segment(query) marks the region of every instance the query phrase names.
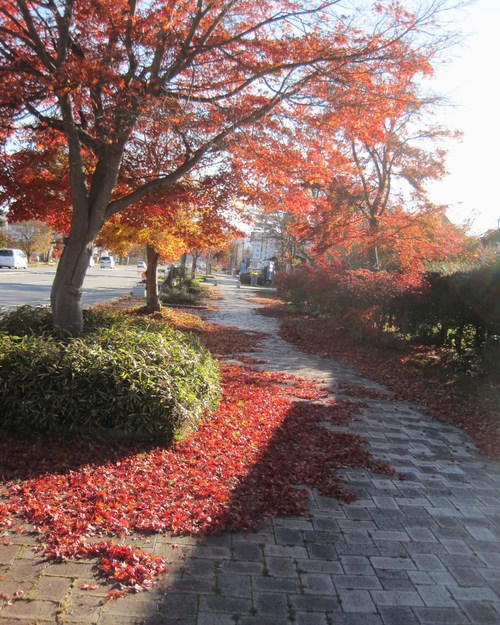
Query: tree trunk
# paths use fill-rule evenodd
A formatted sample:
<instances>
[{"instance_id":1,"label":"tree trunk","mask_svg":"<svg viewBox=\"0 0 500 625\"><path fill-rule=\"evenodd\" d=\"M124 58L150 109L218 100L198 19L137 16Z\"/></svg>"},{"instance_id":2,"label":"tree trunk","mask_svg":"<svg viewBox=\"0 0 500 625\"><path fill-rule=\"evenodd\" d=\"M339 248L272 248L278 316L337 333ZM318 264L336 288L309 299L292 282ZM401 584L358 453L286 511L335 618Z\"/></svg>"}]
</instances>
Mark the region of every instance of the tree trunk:
<instances>
[{"instance_id":1,"label":"tree trunk","mask_svg":"<svg viewBox=\"0 0 500 625\"><path fill-rule=\"evenodd\" d=\"M52 286L51 295L52 320L54 329L60 334L66 336L79 336L83 331L82 296L82 289L92 250L92 240L82 240L77 237L69 236L57 267L56 275Z\"/></svg>"},{"instance_id":2,"label":"tree trunk","mask_svg":"<svg viewBox=\"0 0 500 625\"><path fill-rule=\"evenodd\" d=\"M187 256L188 255L184 254L181 257L180 261L179 274L179 287L183 287L185 283L186 275L186 262Z\"/></svg>"},{"instance_id":3,"label":"tree trunk","mask_svg":"<svg viewBox=\"0 0 500 625\"><path fill-rule=\"evenodd\" d=\"M200 252L199 250L195 250L191 252L193 263L192 261L191 274L191 280L195 280L196 276L196 272L197 262L200 256Z\"/></svg>"},{"instance_id":4,"label":"tree trunk","mask_svg":"<svg viewBox=\"0 0 500 625\"><path fill-rule=\"evenodd\" d=\"M156 312L161 310L161 306L158 294L157 279L157 270L159 257L159 253L155 250L153 246L147 245L146 248L147 258L146 281L146 300L145 311L148 313Z\"/></svg>"},{"instance_id":5,"label":"tree trunk","mask_svg":"<svg viewBox=\"0 0 500 625\"><path fill-rule=\"evenodd\" d=\"M380 271L380 263L379 259L377 243L376 243L379 230L379 222L376 217L372 216L370 219L369 230L369 234L371 242L370 246L368 250L368 256L369 268L373 271Z\"/></svg>"}]
</instances>

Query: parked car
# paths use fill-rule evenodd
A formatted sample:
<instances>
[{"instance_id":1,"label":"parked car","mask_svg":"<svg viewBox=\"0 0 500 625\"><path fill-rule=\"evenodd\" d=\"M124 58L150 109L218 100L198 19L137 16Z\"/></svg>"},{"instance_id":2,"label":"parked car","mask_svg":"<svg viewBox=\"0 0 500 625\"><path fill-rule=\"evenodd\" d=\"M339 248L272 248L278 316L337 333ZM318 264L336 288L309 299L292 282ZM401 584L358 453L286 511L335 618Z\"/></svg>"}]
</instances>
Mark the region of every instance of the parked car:
<instances>
[{"instance_id":1,"label":"parked car","mask_svg":"<svg viewBox=\"0 0 500 625\"><path fill-rule=\"evenodd\" d=\"M137 263L137 269L143 271L147 270L146 269L146 264L144 260L139 260Z\"/></svg>"},{"instance_id":2,"label":"parked car","mask_svg":"<svg viewBox=\"0 0 500 625\"><path fill-rule=\"evenodd\" d=\"M0 251L0 268L4 267L9 268L19 269L20 268L27 269L28 259L26 255L22 250L13 248L2 248Z\"/></svg>"},{"instance_id":3,"label":"parked car","mask_svg":"<svg viewBox=\"0 0 500 625\"><path fill-rule=\"evenodd\" d=\"M115 261L113 256L102 256L100 259L100 268L107 268L114 269L115 267Z\"/></svg>"}]
</instances>

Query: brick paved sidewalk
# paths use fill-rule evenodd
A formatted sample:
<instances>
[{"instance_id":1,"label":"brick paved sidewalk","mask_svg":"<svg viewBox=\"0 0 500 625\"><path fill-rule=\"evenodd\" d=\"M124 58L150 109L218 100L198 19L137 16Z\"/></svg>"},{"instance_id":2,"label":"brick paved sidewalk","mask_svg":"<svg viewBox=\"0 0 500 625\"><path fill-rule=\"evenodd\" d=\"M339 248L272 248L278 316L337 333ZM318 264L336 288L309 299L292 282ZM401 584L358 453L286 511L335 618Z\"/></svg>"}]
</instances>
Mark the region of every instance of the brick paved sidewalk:
<instances>
[{"instance_id":1,"label":"brick paved sidewalk","mask_svg":"<svg viewBox=\"0 0 500 625\"><path fill-rule=\"evenodd\" d=\"M349 471L344 474L349 486L359 497L353 504L343 504L310 491L310 516L269 521L253 534L229 534L201 541L156 536L147 542L137 535L137 545L164 556L171 564L170 572L155 590L101 605L106 589L82 590L95 582L90 562L44 564L33 551L34 539L11 535L9 545L0 545L0 593L11 595L18 591L18 600L0 609L0 625L58 623L173 625L499 625L500 619L500 464L480 457L469 439L458 430L427 418L420 407L388 399L364 399L358 418L348 425L348 429L365 437L374 456L389 463L407 479L376 475L363 471ZM253 314L254 305L245 300L253 290L236 287L236 282L229 278L218 282L224 301L211 321L268 333L258 357L269 362L264 367L325 380L334 389L342 384L381 388L357 375L353 369L332 361L303 354L277 337L277 321Z\"/></svg>"}]
</instances>

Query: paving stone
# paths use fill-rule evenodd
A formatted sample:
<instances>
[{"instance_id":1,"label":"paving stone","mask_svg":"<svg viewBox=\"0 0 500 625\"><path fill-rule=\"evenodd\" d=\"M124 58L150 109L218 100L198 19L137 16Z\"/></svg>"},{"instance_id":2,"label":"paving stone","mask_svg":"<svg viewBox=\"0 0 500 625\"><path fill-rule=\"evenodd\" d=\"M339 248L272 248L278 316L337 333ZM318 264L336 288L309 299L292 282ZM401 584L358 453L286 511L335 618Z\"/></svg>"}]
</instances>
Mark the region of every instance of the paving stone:
<instances>
[{"instance_id":1,"label":"paving stone","mask_svg":"<svg viewBox=\"0 0 500 625\"><path fill-rule=\"evenodd\" d=\"M209 559L193 557L185 561L183 569L188 574L200 577L206 577L213 579L219 567L219 562ZM223 561L225 564L229 561Z\"/></svg>"},{"instance_id":2,"label":"paving stone","mask_svg":"<svg viewBox=\"0 0 500 625\"><path fill-rule=\"evenodd\" d=\"M232 615L209 612L204 612L200 611L195 625L235 625L235 621Z\"/></svg>"},{"instance_id":3,"label":"paving stone","mask_svg":"<svg viewBox=\"0 0 500 625\"><path fill-rule=\"evenodd\" d=\"M482 551L477 553L481 561L494 568L500 568L500 553L494 550L487 552Z\"/></svg>"},{"instance_id":4,"label":"paving stone","mask_svg":"<svg viewBox=\"0 0 500 625\"><path fill-rule=\"evenodd\" d=\"M475 569L467 567L448 567L447 571L452 575L458 585L463 586L479 586L483 584L482 580L484 579L480 571L483 569Z\"/></svg>"},{"instance_id":5,"label":"paving stone","mask_svg":"<svg viewBox=\"0 0 500 625\"><path fill-rule=\"evenodd\" d=\"M480 559L477 555L461 554L443 554L440 558L443 563L447 568L450 567L464 566L472 568L480 568L484 566L484 561Z\"/></svg>"},{"instance_id":6,"label":"paving stone","mask_svg":"<svg viewBox=\"0 0 500 625\"><path fill-rule=\"evenodd\" d=\"M442 571L446 569L442 562L437 556L433 554L422 553L420 554L413 554L412 559L416 566L418 570L423 571Z\"/></svg>"},{"instance_id":7,"label":"paving stone","mask_svg":"<svg viewBox=\"0 0 500 625\"><path fill-rule=\"evenodd\" d=\"M372 598L369 592L365 590L358 590L338 589L338 596L340 600L341 607L344 612L369 613L375 613L376 611Z\"/></svg>"},{"instance_id":8,"label":"paving stone","mask_svg":"<svg viewBox=\"0 0 500 625\"><path fill-rule=\"evenodd\" d=\"M363 519L364 520L343 519L339 519L338 522L339 529L344 533L346 532L359 531L370 530L371 535L371 531L376 531L376 526L373 520Z\"/></svg>"},{"instance_id":9,"label":"paving stone","mask_svg":"<svg viewBox=\"0 0 500 625\"><path fill-rule=\"evenodd\" d=\"M272 557L268 557L266 560L266 567L268 572L271 576L284 577L295 577L297 574L297 568L294 560L287 558Z\"/></svg>"},{"instance_id":10,"label":"paving stone","mask_svg":"<svg viewBox=\"0 0 500 625\"><path fill-rule=\"evenodd\" d=\"M93 578L95 571L95 564L83 561L68 561L66 562L52 562L48 563L43 567L45 576L54 576L76 578Z\"/></svg>"},{"instance_id":11,"label":"paving stone","mask_svg":"<svg viewBox=\"0 0 500 625\"><path fill-rule=\"evenodd\" d=\"M294 615L293 625L331 625L331 621L326 614L321 613L299 612L295 612ZM335 621L336 625L341 625L342 622L337 620L337 614Z\"/></svg>"},{"instance_id":12,"label":"paving stone","mask_svg":"<svg viewBox=\"0 0 500 625\"><path fill-rule=\"evenodd\" d=\"M253 586L257 591L268 592L280 592L284 593L291 592L299 592L300 584L298 579L283 577L261 576L251 578Z\"/></svg>"},{"instance_id":13,"label":"paving stone","mask_svg":"<svg viewBox=\"0 0 500 625\"><path fill-rule=\"evenodd\" d=\"M292 621L287 618L282 618L273 616L267 617L260 615L255 616L252 615L248 616L244 616L238 619L238 625L291 625Z\"/></svg>"},{"instance_id":14,"label":"paving stone","mask_svg":"<svg viewBox=\"0 0 500 625\"><path fill-rule=\"evenodd\" d=\"M374 496L372 498L377 508L384 510L400 510L399 505L394 497Z\"/></svg>"},{"instance_id":15,"label":"paving stone","mask_svg":"<svg viewBox=\"0 0 500 625\"><path fill-rule=\"evenodd\" d=\"M264 562L263 548L262 546L245 542L237 542L233 544L232 553L232 559L247 561Z\"/></svg>"},{"instance_id":16,"label":"paving stone","mask_svg":"<svg viewBox=\"0 0 500 625\"><path fill-rule=\"evenodd\" d=\"M328 560L332 560L337 557L337 553L336 546L331 544L319 543L311 543L307 545L307 549L306 553L310 559ZM297 557L302 558L305 556L302 554L298 554Z\"/></svg>"},{"instance_id":17,"label":"paving stone","mask_svg":"<svg viewBox=\"0 0 500 625\"><path fill-rule=\"evenodd\" d=\"M382 605L389 606L407 606L411 607L424 605L422 600L417 591L386 590L375 590L370 592L374 603L378 606Z\"/></svg>"},{"instance_id":18,"label":"paving stone","mask_svg":"<svg viewBox=\"0 0 500 625\"><path fill-rule=\"evenodd\" d=\"M291 545L295 546L303 544L303 530L285 527L277 527L275 530L276 541L278 544Z\"/></svg>"},{"instance_id":19,"label":"paving stone","mask_svg":"<svg viewBox=\"0 0 500 625\"><path fill-rule=\"evenodd\" d=\"M365 507L361 507L357 505L346 506L344 511L347 518L353 520L366 520L371 521L372 517L369 511ZM359 500L357 503L359 504Z\"/></svg>"},{"instance_id":20,"label":"paving stone","mask_svg":"<svg viewBox=\"0 0 500 625\"><path fill-rule=\"evenodd\" d=\"M190 617L195 620L198 608L198 597L195 595L189 595L172 592L168 592L162 599L158 606L158 610L160 614L172 617Z\"/></svg>"},{"instance_id":21,"label":"paving stone","mask_svg":"<svg viewBox=\"0 0 500 625\"><path fill-rule=\"evenodd\" d=\"M60 601L65 598L69 591L70 591L73 580L72 578L48 576L44 575L39 579L35 588L32 593L33 599L38 599L56 601Z\"/></svg>"},{"instance_id":22,"label":"paving stone","mask_svg":"<svg viewBox=\"0 0 500 625\"><path fill-rule=\"evenodd\" d=\"M500 580L500 569L480 568L477 571L483 579L490 581L495 581ZM480 584L469 584L476 586Z\"/></svg>"},{"instance_id":23,"label":"paving stone","mask_svg":"<svg viewBox=\"0 0 500 625\"><path fill-rule=\"evenodd\" d=\"M416 527L410 527L406 530L408 535L412 541L421 542L437 542L437 538L432 531L426 528Z\"/></svg>"},{"instance_id":24,"label":"paving stone","mask_svg":"<svg viewBox=\"0 0 500 625\"><path fill-rule=\"evenodd\" d=\"M334 591L334 587L332 577L328 574L305 574L301 576L302 585L304 592L318 594L332 594Z\"/></svg>"},{"instance_id":25,"label":"paving stone","mask_svg":"<svg viewBox=\"0 0 500 625\"><path fill-rule=\"evenodd\" d=\"M231 550L228 546L204 545L202 544L197 547L196 552L197 557L201 558L217 560L230 559L231 557Z\"/></svg>"},{"instance_id":26,"label":"paving stone","mask_svg":"<svg viewBox=\"0 0 500 625\"><path fill-rule=\"evenodd\" d=\"M55 623L58 610L58 605L56 602L39 600L35 601L20 600L15 602L11 605L3 606L0 615L0 623L4 618L17 619L24 624L32 621L34 622L39 621L43 622L47 621Z\"/></svg>"},{"instance_id":27,"label":"paving stone","mask_svg":"<svg viewBox=\"0 0 500 625\"><path fill-rule=\"evenodd\" d=\"M417 589L425 605L431 607L452 607L456 609L457 605L450 593L444 586L422 586Z\"/></svg>"},{"instance_id":28,"label":"paving stone","mask_svg":"<svg viewBox=\"0 0 500 625\"><path fill-rule=\"evenodd\" d=\"M460 604L461 609L466 613L470 620L474 625L497 625L500 621L500 605L496 609L491 605L486 604L481 601L461 601Z\"/></svg>"},{"instance_id":29,"label":"paving stone","mask_svg":"<svg viewBox=\"0 0 500 625\"><path fill-rule=\"evenodd\" d=\"M218 595L220 596L201 596L199 599L199 608L201 612L207 612L228 613L236 615L245 615L251 612L253 605L251 600L247 598L231 597L226 597Z\"/></svg>"},{"instance_id":30,"label":"paving stone","mask_svg":"<svg viewBox=\"0 0 500 625\"><path fill-rule=\"evenodd\" d=\"M471 555L474 553L471 549L463 540L453 539L440 539L441 544L445 547L446 551L450 554L464 554Z\"/></svg>"},{"instance_id":31,"label":"paving stone","mask_svg":"<svg viewBox=\"0 0 500 625\"><path fill-rule=\"evenodd\" d=\"M375 531L370 533L374 541L378 542L381 541L406 541L411 540L409 536L406 532L402 531Z\"/></svg>"},{"instance_id":32,"label":"paving stone","mask_svg":"<svg viewBox=\"0 0 500 625\"><path fill-rule=\"evenodd\" d=\"M187 575L180 578L174 578L169 586L171 590L176 592L191 593L197 593L201 592L208 593L214 592L216 588L216 578L211 579L207 577L198 577Z\"/></svg>"},{"instance_id":33,"label":"paving stone","mask_svg":"<svg viewBox=\"0 0 500 625\"><path fill-rule=\"evenodd\" d=\"M146 619L142 619L135 616L120 615L118 619L115 614L104 614L99 617L98 625L118 625L116 624L122 625L191 625L186 618L178 617L174 617L170 618L165 616L157 615L152 615Z\"/></svg>"},{"instance_id":34,"label":"paving stone","mask_svg":"<svg viewBox=\"0 0 500 625\"><path fill-rule=\"evenodd\" d=\"M447 571L430 571L429 574L435 583L435 584L448 587L452 586L456 586L456 581L451 574Z\"/></svg>"},{"instance_id":35,"label":"paving stone","mask_svg":"<svg viewBox=\"0 0 500 625\"><path fill-rule=\"evenodd\" d=\"M332 578L334 586L339 589L361 590L382 589L381 583L378 577L374 575L333 575Z\"/></svg>"},{"instance_id":36,"label":"paving stone","mask_svg":"<svg viewBox=\"0 0 500 625\"><path fill-rule=\"evenodd\" d=\"M263 574L265 569L264 563L258 562L250 562L239 560L230 560L221 562L218 571L225 573L239 574L246 575L254 575Z\"/></svg>"},{"instance_id":37,"label":"paving stone","mask_svg":"<svg viewBox=\"0 0 500 625\"><path fill-rule=\"evenodd\" d=\"M264 547L264 552L265 556L285 557L294 558L303 558L308 557L308 551L305 547L301 546L297 546L277 545L266 544Z\"/></svg>"},{"instance_id":38,"label":"paving stone","mask_svg":"<svg viewBox=\"0 0 500 625\"><path fill-rule=\"evenodd\" d=\"M407 573L409 578L415 586L420 585L425 585L429 584L433 585L435 582L429 573L422 571L408 571Z\"/></svg>"},{"instance_id":39,"label":"paving stone","mask_svg":"<svg viewBox=\"0 0 500 625\"><path fill-rule=\"evenodd\" d=\"M462 610L457 608L415 607L414 612L418 620L418 623L424 625L462 625L470 622ZM401 622L405 625L407 624L403 621ZM475 622L473 625L477 625Z\"/></svg>"},{"instance_id":40,"label":"paving stone","mask_svg":"<svg viewBox=\"0 0 500 625\"><path fill-rule=\"evenodd\" d=\"M409 577L407 571L399 570L388 570L386 571L377 571L377 575L383 590L404 591L415 591L415 586Z\"/></svg>"},{"instance_id":41,"label":"paving stone","mask_svg":"<svg viewBox=\"0 0 500 625\"><path fill-rule=\"evenodd\" d=\"M374 544L350 544L343 542L335 543L334 549L336 553L339 557L352 556L364 556L362 557L376 556L380 555L380 550L378 546Z\"/></svg>"},{"instance_id":42,"label":"paving stone","mask_svg":"<svg viewBox=\"0 0 500 625\"><path fill-rule=\"evenodd\" d=\"M376 555L383 554L384 557L407 559L408 555L408 551L407 546L411 544L408 542L401 543L397 541L383 541L381 540L376 542L376 546L378 551L377 553L372 552L365 555Z\"/></svg>"},{"instance_id":43,"label":"paving stone","mask_svg":"<svg viewBox=\"0 0 500 625\"><path fill-rule=\"evenodd\" d=\"M240 597L246 597L251 598L252 594L252 589L251 576L245 575L221 574L217 576L217 589L223 596Z\"/></svg>"},{"instance_id":44,"label":"paving stone","mask_svg":"<svg viewBox=\"0 0 500 625\"><path fill-rule=\"evenodd\" d=\"M371 563L368 557L360 556L342 556L340 559L343 568L346 574L351 575L374 575L375 573Z\"/></svg>"},{"instance_id":45,"label":"paving stone","mask_svg":"<svg viewBox=\"0 0 500 625\"><path fill-rule=\"evenodd\" d=\"M11 564L18 556L22 548L21 546L14 544L6 544L0 543L0 564Z\"/></svg>"},{"instance_id":46,"label":"paving stone","mask_svg":"<svg viewBox=\"0 0 500 625\"><path fill-rule=\"evenodd\" d=\"M454 586L449 588L450 592L457 601L483 601L500 602L500 598L495 594L491 588L481 587L458 587Z\"/></svg>"},{"instance_id":47,"label":"paving stone","mask_svg":"<svg viewBox=\"0 0 500 625\"><path fill-rule=\"evenodd\" d=\"M398 607L383 606L378 609L384 625L420 625L420 622L411 608L398 606Z\"/></svg>"},{"instance_id":48,"label":"paving stone","mask_svg":"<svg viewBox=\"0 0 500 625\"><path fill-rule=\"evenodd\" d=\"M356 613L334 614L333 618L328 622L337 625L383 625L380 615L364 612ZM306 620L305 625L309 625Z\"/></svg>"},{"instance_id":49,"label":"paving stone","mask_svg":"<svg viewBox=\"0 0 500 625\"><path fill-rule=\"evenodd\" d=\"M293 560L297 567L297 571L300 573L322 573L341 574L343 573L343 569L339 561L334 560L330 561L326 560L300 559Z\"/></svg>"},{"instance_id":50,"label":"paving stone","mask_svg":"<svg viewBox=\"0 0 500 625\"><path fill-rule=\"evenodd\" d=\"M44 571L47 565L47 564L39 561L26 559L16 559L8 569L7 573L8 579L18 581L33 580L33 585L37 579Z\"/></svg>"},{"instance_id":51,"label":"paving stone","mask_svg":"<svg viewBox=\"0 0 500 625\"><path fill-rule=\"evenodd\" d=\"M388 570L394 569L401 570L415 570L415 565L410 558L394 557L388 557L382 556L380 557L374 557L370 558L370 562L375 569Z\"/></svg>"},{"instance_id":52,"label":"paving stone","mask_svg":"<svg viewBox=\"0 0 500 625\"><path fill-rule=\"evenodd\" d=\"M253 598L254 604L254 608L258 614L282 616L283 617L288 618L288 604L286 596L282 594L272 593L254 593Z\"/></svg>"},{"instance_id":53,"label":"paving stone","mask_svg":"<svg viewBox=\"0 0 500 625\"><path fill-rule=\"evenodd\" d=\"M340 604L337 596L332 596L309 594L290 594L289 597L290 602L295 611L316 612L335 612L340 610Z\"/></svg>"}]
</instances>

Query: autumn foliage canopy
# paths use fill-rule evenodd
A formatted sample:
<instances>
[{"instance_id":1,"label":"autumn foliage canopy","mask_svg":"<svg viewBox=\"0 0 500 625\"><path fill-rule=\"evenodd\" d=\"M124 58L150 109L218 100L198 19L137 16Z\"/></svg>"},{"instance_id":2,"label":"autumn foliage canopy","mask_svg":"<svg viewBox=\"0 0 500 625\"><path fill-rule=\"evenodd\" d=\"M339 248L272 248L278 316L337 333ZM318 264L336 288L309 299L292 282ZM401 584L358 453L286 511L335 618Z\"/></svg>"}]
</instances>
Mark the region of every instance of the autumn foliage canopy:
<instances>
[{"instance_id":1,"label":"autumn foliage canopy","mask_svg":"<svg viewBox=\"0 0 500 625\"><path fill-rule=\"evenodd\" d=\"M441 2L432 2L413 15L396 2L374 5L370 11L347 10L336 0L286 0L258 3L242 0L130 2L126 0L87 2L0 0L0 129L6 152L2 185L24 164L31 163L34 172L16 187L22 195L29 180L52 178L52 190L41 193L53 224L63 208L71 207L66 245L52 290L53 324L75 335L81 331L81 289L93 240L110 217L152 196L160 196L189 175L201 179L213 171L236 177L247 163L246 191L252 194L276 167L276 182L281 182L280 201L299 207L306 187L318 180L322 154L328 154L328 142L322 145L324 130L345 125L370 137L379 137L381 121L396 113L403 94L415 75L429 72L432 55L442 32L437 27ZM12 204L13 216L34 217L39 208L28 197ZM48 167L43 155L48 149L58 166ZM331 151L332 162L341 162L343 156ZM427 39L424 32L440 33Z\"/></svg>"}]
</instances>

